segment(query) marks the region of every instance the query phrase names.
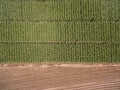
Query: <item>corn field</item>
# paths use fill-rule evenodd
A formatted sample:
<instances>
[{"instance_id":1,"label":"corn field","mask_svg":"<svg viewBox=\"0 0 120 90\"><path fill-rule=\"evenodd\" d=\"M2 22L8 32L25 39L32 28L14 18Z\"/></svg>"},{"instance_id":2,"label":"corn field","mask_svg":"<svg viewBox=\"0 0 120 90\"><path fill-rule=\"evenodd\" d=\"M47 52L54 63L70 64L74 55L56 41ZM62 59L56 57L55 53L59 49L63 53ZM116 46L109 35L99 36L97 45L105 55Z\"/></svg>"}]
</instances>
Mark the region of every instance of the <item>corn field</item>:
<instances>
[{"instance_id":1,"label":"corn field","mask_svg":"<svg viewBox=\"0 0 120 90\"><path fill-rule=\"evenodd\" d=\"M29 62L78 62L76 63L83 62L106 62L110 63L115 62L120 62L120 0L0 0L0 63Z\"/></svg>"}]
</instances>

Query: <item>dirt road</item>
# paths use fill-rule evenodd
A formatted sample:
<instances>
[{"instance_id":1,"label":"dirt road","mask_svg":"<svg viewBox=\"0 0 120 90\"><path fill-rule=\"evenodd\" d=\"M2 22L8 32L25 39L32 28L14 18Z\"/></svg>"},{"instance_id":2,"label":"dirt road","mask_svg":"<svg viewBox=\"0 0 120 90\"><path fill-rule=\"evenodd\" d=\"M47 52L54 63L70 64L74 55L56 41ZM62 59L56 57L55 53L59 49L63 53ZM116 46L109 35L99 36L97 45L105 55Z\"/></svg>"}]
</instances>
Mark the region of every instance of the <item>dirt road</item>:
<instances>
[{"instance_id":1,"label":"dirt road","mask_svg":"<svg viewBox=\"0 0 120 90\"><path fill-rule=\"evenodd\" d=\"M72 64L73 65L69 64L53 65L37 65L33 64L25 65L9 65L5 64L7 65L0 65L0 90L120 90L120 65L82 65L76 64L78 65Z\"/></svg>"}]
</instances>

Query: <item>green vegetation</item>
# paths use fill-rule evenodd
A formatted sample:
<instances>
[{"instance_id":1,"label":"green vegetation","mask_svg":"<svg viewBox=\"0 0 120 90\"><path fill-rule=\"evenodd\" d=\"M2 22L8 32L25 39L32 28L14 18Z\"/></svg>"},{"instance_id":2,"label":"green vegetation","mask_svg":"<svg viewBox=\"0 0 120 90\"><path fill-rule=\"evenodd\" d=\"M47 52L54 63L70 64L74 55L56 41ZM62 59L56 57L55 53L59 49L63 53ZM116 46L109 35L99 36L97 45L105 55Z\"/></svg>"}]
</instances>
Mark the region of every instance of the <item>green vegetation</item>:
<instances>
[{"instance_id":1,"label":"green vegetation","mask_svg":"<svg viewBox=\"0 0 120 90\"><path fill-rule=\"evenodd\" d=\"M110 62L108 63L115 62L120 62L120 0L0 0L0 63L17 62Z\"/></svg>"}]
</instances>

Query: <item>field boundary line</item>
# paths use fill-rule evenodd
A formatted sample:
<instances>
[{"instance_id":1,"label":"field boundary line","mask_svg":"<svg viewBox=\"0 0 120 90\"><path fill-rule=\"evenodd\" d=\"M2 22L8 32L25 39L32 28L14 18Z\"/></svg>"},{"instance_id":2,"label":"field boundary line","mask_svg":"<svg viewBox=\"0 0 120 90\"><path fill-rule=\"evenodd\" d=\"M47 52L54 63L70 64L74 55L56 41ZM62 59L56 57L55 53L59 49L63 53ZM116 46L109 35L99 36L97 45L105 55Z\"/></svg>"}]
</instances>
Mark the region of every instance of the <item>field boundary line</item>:
<instances>
[{"instance_id":1,"label":"field boundary line","mask_svg":"<svg viewBox=\"0 0 120 90\"><path fill-rule=\"evenodd\" d=\"M71 68L69 67L78 68L83 68L84 67L88 68L92 67L90 68L95 67L120 67L120 63L118 64L27 64L23 63L25 64L0 64L0 68L5 68L3 67L8 68L12 67L11 68L15 67L20 68L25 68L23 67L28 68L34 67L39 68L43 68L41 69L52 67L59 67L68 68L66 67Z\"/></svg>"}]
</instances>

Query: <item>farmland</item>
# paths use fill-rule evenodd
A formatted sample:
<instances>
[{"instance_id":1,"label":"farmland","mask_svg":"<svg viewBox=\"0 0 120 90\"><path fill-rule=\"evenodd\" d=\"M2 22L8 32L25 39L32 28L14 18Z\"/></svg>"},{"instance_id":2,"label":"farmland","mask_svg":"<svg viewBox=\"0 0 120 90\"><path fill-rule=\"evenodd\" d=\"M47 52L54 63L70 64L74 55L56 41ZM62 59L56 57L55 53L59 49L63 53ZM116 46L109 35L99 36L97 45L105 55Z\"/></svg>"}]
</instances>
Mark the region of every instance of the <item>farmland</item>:
<instances>
[{"instance_id":1,"label":"farmland","mask_svg":"<svg viewBox=\"0 0 120 90\"><path fill-rule=\"evenodd\" d=\"M107 63L116 62L120 62L120 0L0 0L0 63L27 62L96 62L94 63L101 62L109 62Z\"/></svg>"}]
</instances>

